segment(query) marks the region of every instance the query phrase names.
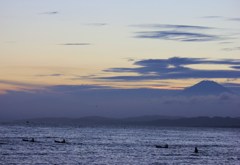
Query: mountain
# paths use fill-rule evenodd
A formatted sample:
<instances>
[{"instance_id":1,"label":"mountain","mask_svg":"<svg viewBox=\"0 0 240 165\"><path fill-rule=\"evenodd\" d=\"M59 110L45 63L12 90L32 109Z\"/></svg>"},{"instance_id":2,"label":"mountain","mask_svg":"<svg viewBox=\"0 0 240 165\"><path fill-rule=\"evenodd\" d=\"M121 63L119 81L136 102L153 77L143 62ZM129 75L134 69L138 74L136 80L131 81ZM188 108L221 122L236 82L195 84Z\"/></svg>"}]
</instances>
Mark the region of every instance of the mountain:
<instances>
[{"instance_id":1,"label":"mountain","mask_svg":"<svg viewBox=\"0 0 240 165\"><path fill-rule=\"evenodd\" d=\"M196 95L218 95L224 93L234 93L225 87L221 85L216 82L207 80L203 80L205 81L202 81L190 87L185 88L182 93L184 95L191 95L189 96Z\"/></svg>"}]
</instances>

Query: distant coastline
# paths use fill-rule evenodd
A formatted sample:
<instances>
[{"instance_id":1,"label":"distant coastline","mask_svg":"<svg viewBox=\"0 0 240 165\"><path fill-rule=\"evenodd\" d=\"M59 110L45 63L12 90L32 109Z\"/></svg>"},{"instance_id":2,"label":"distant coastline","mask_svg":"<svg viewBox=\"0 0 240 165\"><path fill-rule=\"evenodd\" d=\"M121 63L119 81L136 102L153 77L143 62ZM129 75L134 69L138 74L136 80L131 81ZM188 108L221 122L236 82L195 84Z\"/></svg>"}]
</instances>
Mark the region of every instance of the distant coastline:
<instances>
[{"instance_id":1,"label":"distant coastline","mask_svg":"<svg viewBox=\"0 0 240 165\"><path fill-rule=\"evenodd\" d=\"M24 126L52 126L57 127L66 126L81 127L104 126L144 126L167 127L211 127L234 128L240 128L240 117L234 117L236 118L230 117L179 117L157 116L144 116L124 118L110 118L98 116L87 116L89 117L73 118L42 118L18 120L5 122L0 122L0 125L12 125L17 126L15 125Z\"/></svg>"}]
</instances>

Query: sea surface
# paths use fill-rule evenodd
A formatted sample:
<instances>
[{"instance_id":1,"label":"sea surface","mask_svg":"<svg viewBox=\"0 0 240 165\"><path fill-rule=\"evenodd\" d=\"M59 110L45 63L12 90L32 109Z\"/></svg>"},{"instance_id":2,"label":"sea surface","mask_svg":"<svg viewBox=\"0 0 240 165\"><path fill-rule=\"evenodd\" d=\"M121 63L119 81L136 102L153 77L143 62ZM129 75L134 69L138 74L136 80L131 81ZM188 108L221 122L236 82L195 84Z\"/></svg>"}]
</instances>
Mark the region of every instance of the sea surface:
<instances>
[{"instance_id":1,"label":"sea surface","mask_svg":"<svg viewBox=\"0 0 240 165\"><path fill-rule=\"evenodd\" d=\"M226 128L175 128L169 127L165 128L161 127L76 127L67 127L11 126L0 126L0 164L63 164L84 164L89 165L93 164L100 165L146 165L150 164L154 165L163 164L210 164L214 165L223 164L227 164L240 165L240 129ZM34 138L36 142L30 142L22 141L23 138ZM67 143L63 144L54 142L54 140L61 140L65 138ZM170 148L156 148L155 145L163 145L168 144ZM199 153L194 153L195 146L199 148Z\"/></svg>"}]
</instances>

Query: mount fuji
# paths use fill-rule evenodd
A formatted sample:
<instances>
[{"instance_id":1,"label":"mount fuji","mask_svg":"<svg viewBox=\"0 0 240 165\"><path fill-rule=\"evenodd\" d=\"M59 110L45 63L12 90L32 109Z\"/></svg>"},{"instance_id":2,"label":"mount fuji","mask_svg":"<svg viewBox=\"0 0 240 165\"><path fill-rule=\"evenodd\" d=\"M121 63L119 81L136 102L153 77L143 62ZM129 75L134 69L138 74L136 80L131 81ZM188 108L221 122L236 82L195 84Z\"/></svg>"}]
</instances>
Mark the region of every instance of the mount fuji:
<instances>
[{"instance_id":1,"label":"mount fuji","mask_svg":"<svg viewBox=\"0 0 240 165\"><path fill-rule=\"evenodd\" d=\"M221 85L216 82L207 80L204 80L190 87L185 88L181 94L190 96L197 95L203 95L201 96L208 95L218 95L224 93L228 93L233 94L233 92L227 88Z\"/></svg>"}]
</instances>

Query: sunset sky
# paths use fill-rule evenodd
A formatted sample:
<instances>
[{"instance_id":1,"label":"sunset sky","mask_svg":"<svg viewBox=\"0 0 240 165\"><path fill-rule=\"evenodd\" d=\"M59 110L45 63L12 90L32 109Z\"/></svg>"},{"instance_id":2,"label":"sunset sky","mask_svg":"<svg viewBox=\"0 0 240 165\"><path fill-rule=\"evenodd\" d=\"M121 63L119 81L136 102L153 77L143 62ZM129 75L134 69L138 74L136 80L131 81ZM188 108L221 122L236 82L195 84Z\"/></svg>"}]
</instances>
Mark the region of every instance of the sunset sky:
<instances>
[{"instance_id":1,"label":"sunset sky","mask_svg":"<svg viewBox=\"0 0 240 165\"><path fill-rule=\"evenodd\" d=\"M213 80L240 93L240 0L234 0L134 0L0 0L0 105L1 119L55 116L82 116L86 115L127 116L150 114L193 116L203 115L218 116L240 116L239 108L240 104L239 99L236 95L189 98L173 96L171 92L191 86L203 80Z\"/></svg>"},{"instance_id":2,"label":"sunset sky","mask_svg":"<svg viewBox=\"0 0 240 165\"><path fill-rule=\"evenodd\" d=\"M240 4L239 0L203 0L199 1L187 0L182 1L176 0L165 1L161 0L123 0L119 1L115 0L21 0L0 0L0 7L0 82L0 90L36 88L52 85L104 85L125 88L145 87L150 88L180 88L191 85L202 79L212 79L223 82L239 83L240 51L240 14L239 10ZM147 67L144 64L139 66L137 62L148 59L167 60L165 68L179 69L178 66L185 67L196 70L209 70L209 72L200 76L173 77L169 76L161 77L162 74L168 74L169 70L158 71L162 69L151 65L148 73L140 70L127 70L131 68ZM213 71L228 71L232 76L224 72L216 77ZM189 62L185 63L180 59L189 57ZM202 62L193 62L197 58L207 58L201 60ZM176 65L170 62L172 58L176 58ZM231 60L233 63L226 62ZM203 62L211 60L212 62ZM160 62L156 64L161 66Z\"/></svg>"}]
</instances>

